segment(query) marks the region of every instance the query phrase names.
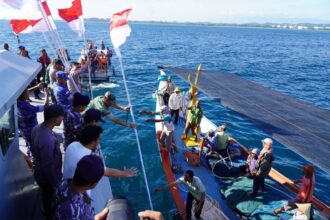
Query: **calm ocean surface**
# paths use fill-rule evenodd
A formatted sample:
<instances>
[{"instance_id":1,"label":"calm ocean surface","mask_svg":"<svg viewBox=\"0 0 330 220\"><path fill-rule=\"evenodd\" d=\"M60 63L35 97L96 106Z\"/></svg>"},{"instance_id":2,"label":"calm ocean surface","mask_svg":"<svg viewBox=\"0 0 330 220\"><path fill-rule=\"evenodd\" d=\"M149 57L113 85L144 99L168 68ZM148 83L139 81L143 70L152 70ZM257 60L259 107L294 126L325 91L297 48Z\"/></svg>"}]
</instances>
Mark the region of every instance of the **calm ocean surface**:
<instances>
[{"instance_id":1,"label":"calm ocean surface","mask_svg":"<svg viewBox=\"0 0 330 220\"><path fill-rule=\"evenodd\" d=\"M148 178L151 190L166 183L163 173L155 137L154 125L143 123L147 116L140 116L137 112L141 109L153 109L155 102L151 95L156 88L156 81L158 74L157 65L173 66L194 69L201 63L205 70L223 71L235 73L243 77L286 94L313 104L321 108L330 110L330 31L290 30L218 27L174 25L147 24L131 24L132 32L126 43L122 48L123 61L136 118ZM103 149L108 166L119 168L135 166L140 169L140 177L125 179L110 179L114 195L126 195L133 204L135 211L148 208L148 202L139 161L137 147L134 134L130 129L126 129L108 121L101 126L105 129L101 145ZM260 140L268 135L243 118L201 94L201 98L205 115L216 124L227 122L229 126L229 133L247 147L253 146L261 147ZM279 143L275 142L275 158L274 167L292 179L302 177L301 166L307 163L304 159ZM59 33L71 56L76 59L84 43L63 23L58 23ZM97 42L103 40L110 46L107 22L86 22L87 39L91 39ZM41 48L48 48L41 34L21 35L21 42L30 52L32 59L36 59ZM330 175L318 169L316 177L316 189L315 194L325 202L330 205ZM175 207L168 190L161 193L152 193L152 199L156 210L161 210L164 214ZM9 42L12 51L16 52L17 48L16 38L12 33L6 21L0 21L0 43ZM119 86L111 86L110 91L116 94L119 103L126 105L127 103L121 77L116 77ZM174 75L174 82L184 90L188 88L187 84ZM113 109L114 115L126 119L126 114ZM119 69L118 60L114 56L113 63L119 76ZM95 95L104 93L106 89L97 89Z\"/></svg>"}]
</instances>

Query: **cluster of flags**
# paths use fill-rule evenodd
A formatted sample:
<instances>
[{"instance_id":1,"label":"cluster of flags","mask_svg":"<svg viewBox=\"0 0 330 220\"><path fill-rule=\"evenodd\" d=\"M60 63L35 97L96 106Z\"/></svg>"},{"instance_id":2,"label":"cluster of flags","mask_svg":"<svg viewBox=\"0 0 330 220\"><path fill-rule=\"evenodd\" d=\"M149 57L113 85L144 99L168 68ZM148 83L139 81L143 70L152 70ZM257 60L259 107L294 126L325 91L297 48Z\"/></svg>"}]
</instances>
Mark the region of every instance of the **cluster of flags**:
<instances>
[{"instance_id":1,"label":"cluster of flags","mask_svg":"<svg viewBox=\"0 0 330 220\"><path fill-rule=\"evenodd\" d=\"M10 24L14 33L17 35L22 33L45 32L56 29L53 19L46 0L0 0L0 4L4 5L9 8L17 11L17 18L10 20ZM130 35L131 30L128 24L128 16L132 9L127 9L125 10L114 14L110 20L110 37L114 47L117 48L125 42L127 37ZM81 0L73 0L70 8L66 8L58 9L58 14L62 19L66 21L72 30L77 33L80 37L84 35L85 31ZM21 13L24 11L28 13Z\"/></svg>"}]
</instances>

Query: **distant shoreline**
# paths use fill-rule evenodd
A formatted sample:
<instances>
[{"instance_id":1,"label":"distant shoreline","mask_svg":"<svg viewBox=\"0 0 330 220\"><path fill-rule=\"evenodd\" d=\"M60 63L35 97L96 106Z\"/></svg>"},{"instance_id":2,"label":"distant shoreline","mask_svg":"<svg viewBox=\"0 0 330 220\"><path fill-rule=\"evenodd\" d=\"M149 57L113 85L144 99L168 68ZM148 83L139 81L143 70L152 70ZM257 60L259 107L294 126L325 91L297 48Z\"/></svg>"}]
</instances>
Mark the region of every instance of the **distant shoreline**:
<instances>
[{"instance_id":1,"label":"distant shoreline","mask_svg":"<svg viewBox=\"0 0 330 220\"><path fill-rule=\"evenodd\" d=\"M235 27L258 28L264 28L281 29L304 30L325 30L330 31L330 24L305 23L272 23L268 22L264 23L223 23L201 22L186 22L164 21L135 21L133 20L129 23L136 24L153 24L176 25L181 25L198 26L231 27ZM110 19L96 18L88 18L84 20L86 21L101 22L108 22L109 20ZM6 21L6 19L0 19L0 21ZM60 22L63 20L54 20L58 22Z\"/></svg>"}]
</instances>

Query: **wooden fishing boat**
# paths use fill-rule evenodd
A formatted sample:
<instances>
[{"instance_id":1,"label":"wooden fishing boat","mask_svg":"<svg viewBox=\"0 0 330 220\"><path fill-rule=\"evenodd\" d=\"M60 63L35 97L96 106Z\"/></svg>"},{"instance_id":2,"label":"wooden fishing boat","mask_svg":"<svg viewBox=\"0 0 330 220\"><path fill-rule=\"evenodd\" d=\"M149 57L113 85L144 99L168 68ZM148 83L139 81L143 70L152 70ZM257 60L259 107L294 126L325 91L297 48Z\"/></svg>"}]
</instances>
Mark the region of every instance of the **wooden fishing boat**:
<instances>
[{"instance_id":1,"label":"wooden fishing boat","mask_svg":"<svg viewBox=\"0 0 330 220\"><path fill-rule=\"evenodd\" d=\"M233 170L241 165L245 163L249 150L242 145L236 140L230 143L229 161L226 159L209 160L204 157L206 150L203 146L203 139L194 143L193 138L188 137L188 141L184 142L181 138L186 122L186 112L181 110L178 125L175 125L174 137L174 141L177 148L177 153L171 154L163 149L159 139L163 127L162 123L156 123L155 126L162 164L166 179L169 183L174 181L184 174L176 171L181 170L193 170L194 174L200 178L206 187L207 198L202 211L201 218L210 220L227 219L279 219L280 216L284 220L292 217L287 212L279 216L274 215L271 211L276 208L283 206L284 201L293 198L298 188L292 181L274 169L272 169L266 181L267 191L255 199L248 196L247 192L252 189L252 180L244 177L238 177ZM176 219L185 218L185 202L187 191L184 186L177 185L180 187L174 187L170 190L178 211L179 212L175 215ZM330 212L330 208L316 198L313 198L313 205L317 210L314 214L315 219L328 219ZM209 130L216 130L217 126L205 117L203 117L200 126L200 132L201 136L205 135ZM197 167L189 165L184 154L186 150L196 152L200 158L200 163ZM162 104L162 97L158 95L156 103L156 112L160 112L160 108ZM195 83L189 78L190 85L196 88L200 69L196 73ZM250 202L256 207L251 211L241 207ZM159 81L159 89L163 87L165 82ZM161 115L156 115L154 119L160 119ZM224 174L224 167L226 171ZM184 107L184 101L182 107Z\"/></svg>"}]
</instances>

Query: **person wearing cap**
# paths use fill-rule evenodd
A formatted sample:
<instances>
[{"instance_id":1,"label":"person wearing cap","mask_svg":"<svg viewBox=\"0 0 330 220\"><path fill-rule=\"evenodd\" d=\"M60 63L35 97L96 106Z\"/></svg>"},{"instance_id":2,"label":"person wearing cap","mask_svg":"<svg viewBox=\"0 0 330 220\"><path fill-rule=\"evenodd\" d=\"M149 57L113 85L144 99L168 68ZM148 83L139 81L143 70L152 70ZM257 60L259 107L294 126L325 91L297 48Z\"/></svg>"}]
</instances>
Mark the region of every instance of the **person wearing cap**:
<instances>
[{"instance_id":1,"label":"person wearing cap","mask_svg":"<svg viewBox=\"0 0 330 220\"><path fill-rule=\"evenodd\" d=\"M78 141L78 136L83 125L83 118L81 114L86 108L90 101L89 97L80 93L75 93L73 96L72 104L72 108L69 109L64 119L64 150L70 144L75 141Z\"/></svg>"},{"instance_id":2,"label":"person wearing cap","mask_svg":"<svg viewBox=\"0 0 330 220\"><path fill-rule=\"evenodd\" d=\"M37 117L37 113L39 112L43 112L44 108L48 106L49 102L48 96L49 94L47 89L45 89L45 99L43 105L31 105L29 101L29 93L35 89L43 88L42 87L42 83L37 84L39 85L24 90L22 94L19 97L17 101L17 106L18 110L17 114L18 118L18 127L20 134L26 142L27 152L29 158L32 159L32 156L30 151L31 141L31 133L33 128L37 125L38 125Z\"/></svg>"},{"instance_id":3,"label":"person wearing cap","mask_svg":"<svg viewBox=\"0 0 330 220\"><path fill-rule=\"evenodd\" d=\"M109 120L110 120L120 125L131 128L135 128L135 124L133 123L128 123L112 115L111 110L110 112L110 107L113 107L117 109L125 111L129 111L130 110L130 106L123 106L117 103L116 102L116 97L112 94L110 92L106 92L104 96L99 96L93 99L90 103L87 108L87 110L91 108L97 109L102 112L102 116L104 116Z\"/></svg>"},{"instance_id":4,"label":"person wearing cap","mask_svg":"<svg viewBox=\"0 0 330 220\"><path fill-rule=\"evenodd\" d=\"M273 211L274 214L278 214L284 211L288 211L297 208L297 202L298 204L305 203L312 203L313 196L315 185L315 178L314 174L315 170L314 166L310 165L305 165L302 170L304 175L304 179L298 179L293 182L296 184L301 183L301 185L295 199L288 201L288 204L278 209L274 210Z\"/></svg>"},{"instance_id":5,"label":"person wearing cap","mask_svg":"<svg viewBox=\"0 0 330 220\"><path fill-rule=\"evenodd\" d=\"M19 55L20 55L29 59L31 59L31 56L30 58L29 53L24 46L23 47L22 45L18 47L19 51Z\"/></svg>"},{"instance_id":6,"label":"person wearing cap","mask_svg":"<svg viewBox=\"0 0 330 220\"><path fill-rule=\"evenodd\" d=\"M82 219L86 220L97 219L105 219L109 211L107 208L106 208L95 217L94 209L91 204L92 200L88 194L87 191L95 188L100 180L103 176L104 172L104 164L101 159L97 156L93 155L86 155L81 158L77 163L72 179L67 180L63 180L56 190L54 198L55 210L55 219L61 220L64 219Z\"/></svg>"},{"instance_id":7,"label":"person wearing cap","mask_svg":"<svg viewBox=\"0 0 330 220\"><path fill-rule=\"evenodd\" d=\"M67 84L67 80L69 80L69 78L67 74L65 72L61 71L57 71L56 74L56 81L53 85L52 88L56 99L56 103L62 106L65 111L68 111L71 107L72 104L71 103L73 97L72 93L68 90Z\"/></svg>"},{"instance_id":8,"label":"person wearing cap","mask_svg":"<svg viewBox=\"0 0 330 220\"><path fill-rule=\"evenodd\" d=\"M253 191L248 194L252 197L255 197L258 193L259 189L265 190L265 179L268 175L272 167L272 163L274 159L273 154L273 142L271 138L266 138L262 140L263 146L263 148L260 153L255 167L255 171L252 173L253 179Z\"/></svg>"},{"instance_id":9,"label":"person wearing cap","mask_svg":"<svg viewBox=\"0 0 330 220\"><path fill-rule=\"evenodd\" d=\"M44 213L45 219L53 219L53 212L51 204L54 192L55 189L60 182L62 178L62 154L60 148L60 144L53 130L55 126L58 126L62 123L65 113L63 109L60 105L50 105L44 109L44 122L34 127L32 131L31 138L31 150L34 160L33 159L34 167L34 176L37 183L40 186L42 194L42 202Z\"/></svg>"},{"instance_id":10,"label":"person wearing cap","mask_svg":"<svg viewBox=\"0 0 330 220\"><path fill-rule=\"evenodd\" d=\"M190 110L191 114L189 119L187 125L184 130L184 133L181 138L183 139L183 140L187 138L187 135L190 129L195 137L195 141L199 140L198 139L197 129L199 128L203 115L203 111L200 105L200 100L197 100L195 104L195 105L186 108L189 110Z\"/></svg>"},{"instance_id":11,"label":"person wearing cap","mask_svg":"<svg viewBox=\"0 0 330 220\"><path fill-rule=\"evenodd\" d=\"M247 170L246 168L247 174L248 176L252 176L255 171L256 166L258 158L258 152L259 152L257 148L253 148L249 153L249 154L246 161L246 166Z\"/></svg>"},{"instance_id":12,"label":"person wearing cap","mask_svg":"<svg viewBox=\"0 0 330 220\"><path fill-rule=\"evenodd\" d=\"M78 163L81 158L87 155L92 155L90 154L96 155L102 158L102 155L100 155L98 150L101 136L103 130L100 126L94 125L88 125L83 127L79 138L79 142L74 142L69 145L64 155L63 179L72 179L76 168ZM109 177L115 177L119 178L124 177L132 177L137 175L137 169L133 167L128 169L121 170L107 167L104 167L103 172L104 176Z\"/></svg>"},{"instance_id":13,"label":"person wearing cap","mask_svg":"<svg viewBox=\"0 0 330 220\"><path fill-rule=\"evenodd\" d=\"M170 96L168 105L170 109L172 118L174 114L174 118L175 116L174 124L177 125L179 116L179 111L181 107L182 101L182 95L181 95L179 87L176 87L174 91Z\"/></svg>"},{"instance_id":14,"label":"person wearing cap","mask_svg":"<svg viewBox=\"0 0 330 220\"><path fill-rule=\"evenodd\" d=\"M104 123L105 122L102 118L102 112L96 109L92 108L86 111L84 115L84 126L91 125L99 125L101 121L102 122Z\"/></svg>"},{"instance_id":15,"label":"person wearing cap","mask_svg":"<svg viewBox=\"0 0 330 220\"><path fill-rule=\"evenodd\" d=\"M172 78L173 77L169 76L168 75L167 80L163 87L158 90L163 94L163 100L165 105L168 105L170 95L174 92L175 88L176 88L174 83L172 82Z\"/></svg>"},{"instance_id":16,"label":"person wearing cap","mask_svg":"<svg viewBox=\"0 0 330 220\"><path fill-rule=\"evenodd\" d=\"M163 148L167 149L167 151L171 152L172 148L175 152L176 150L176 149L175 145L172 145L173 142L174 126L173 124L171 115L169 113L165 114L164 115L166 107L165 107L160 110L162 110L161 113L162 113L161 118L157 119L150 119L152 118L146 119L146 122L163 122L163 128L160 137L160 143L161 143Z\"/></svg>"}]
</instances>

